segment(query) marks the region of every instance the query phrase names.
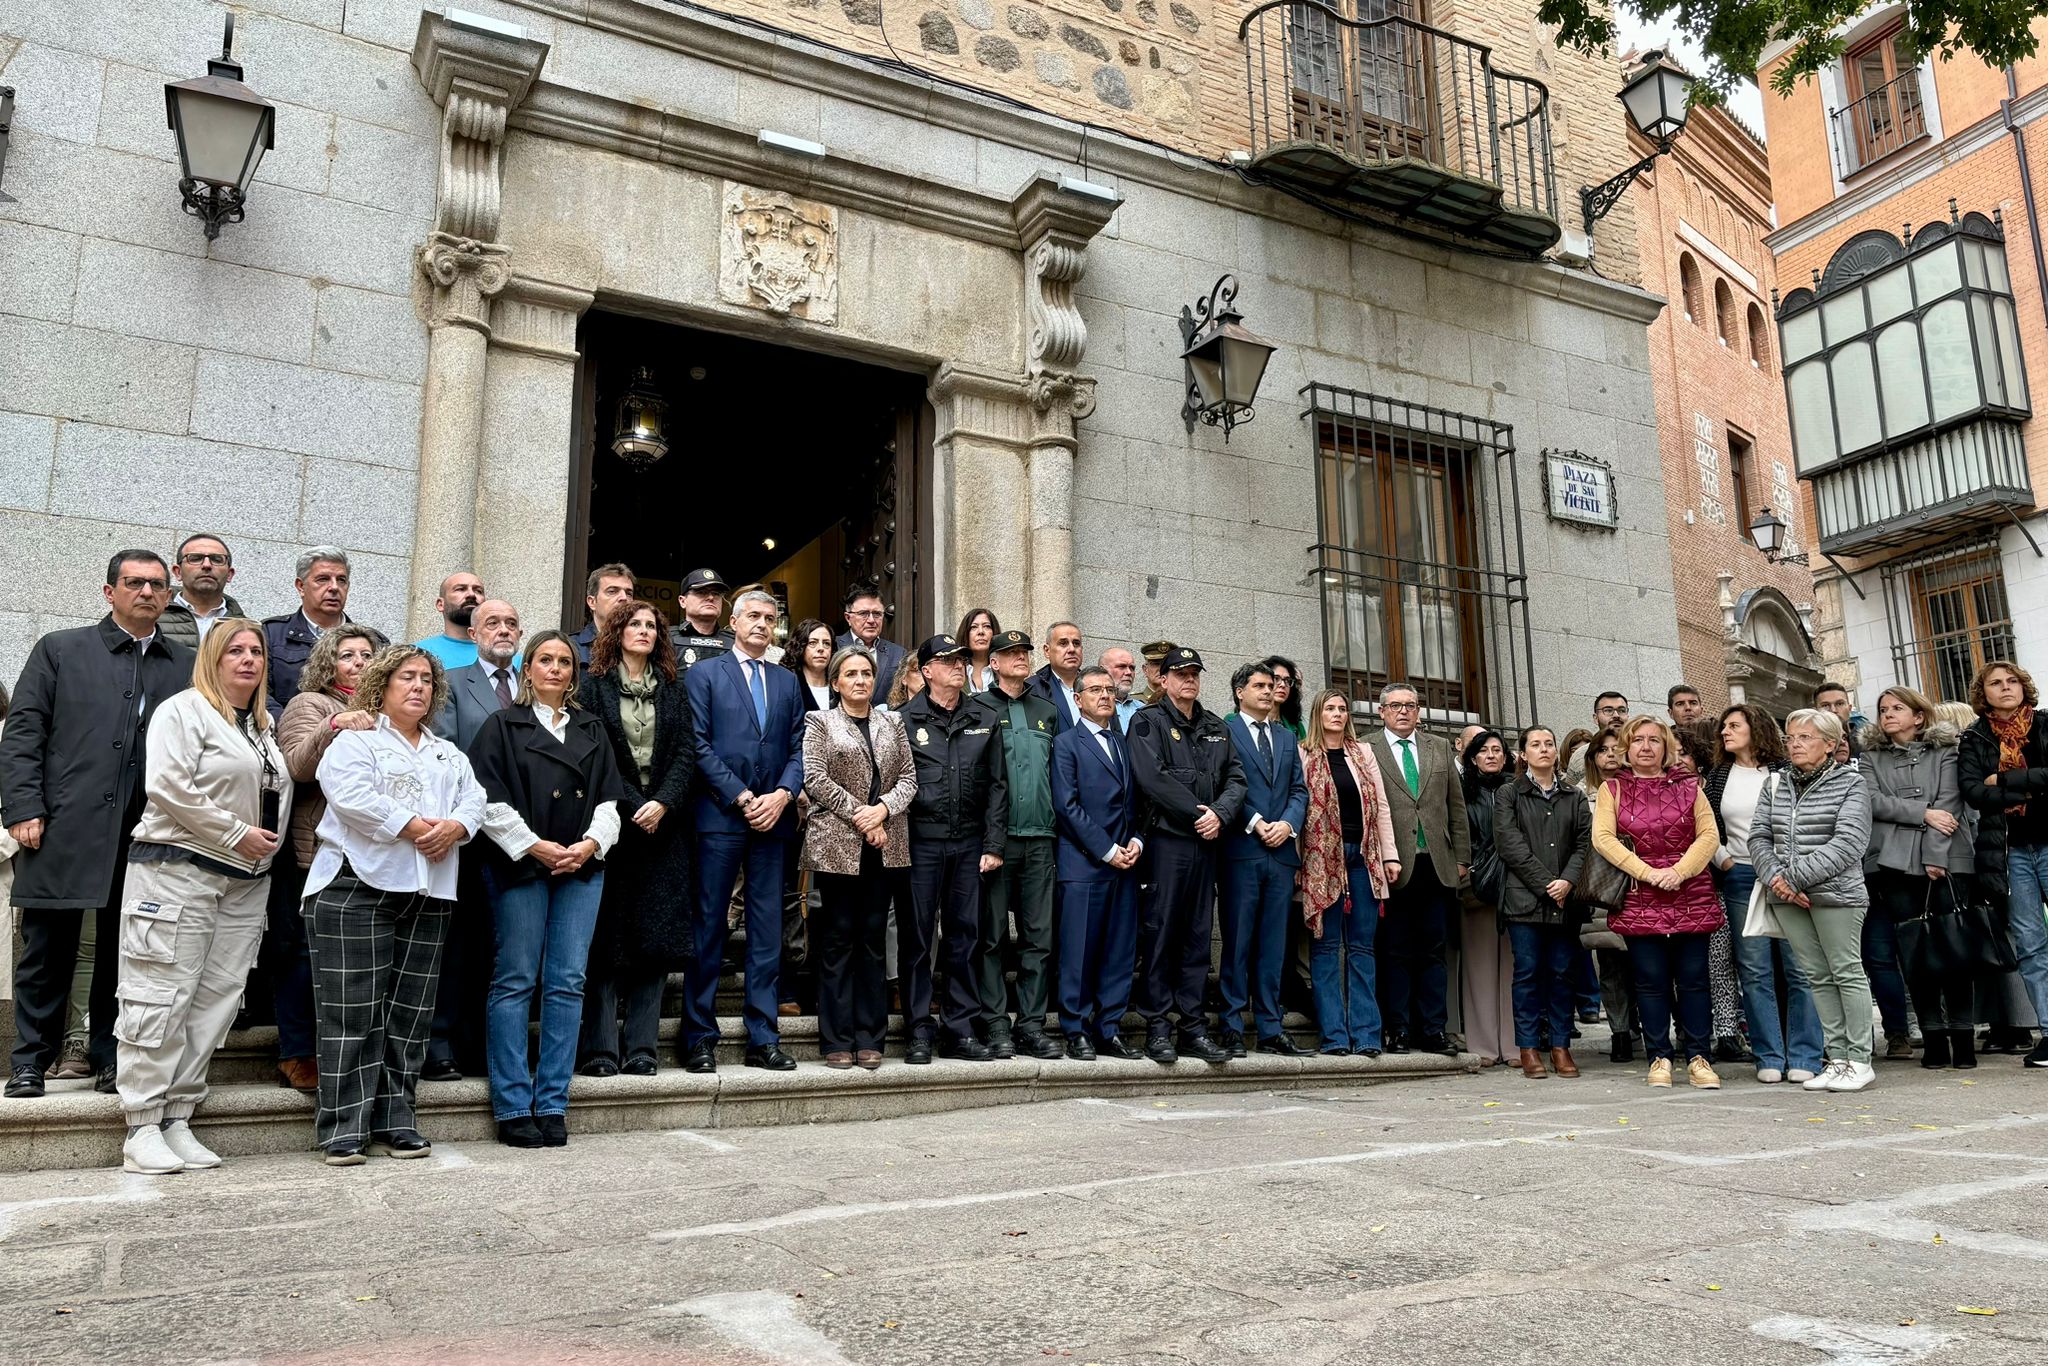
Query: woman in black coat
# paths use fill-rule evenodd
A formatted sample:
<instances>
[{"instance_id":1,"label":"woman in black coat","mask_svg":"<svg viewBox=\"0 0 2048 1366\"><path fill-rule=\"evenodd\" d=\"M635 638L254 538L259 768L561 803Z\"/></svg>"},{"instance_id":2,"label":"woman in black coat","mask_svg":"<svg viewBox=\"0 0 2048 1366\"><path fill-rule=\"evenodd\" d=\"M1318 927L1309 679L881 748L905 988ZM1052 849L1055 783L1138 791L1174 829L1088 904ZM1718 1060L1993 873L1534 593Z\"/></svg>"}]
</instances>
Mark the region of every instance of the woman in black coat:
<instances>
[{"instance_id":1,"label":"woman in black coat","mask_svg":"<svg viewBox=\"0 0 2048 1366\"><path fill-rule=\"evenodd\" d=\"M615 608L592 644L590 672L578 688L579 701L605 728L626 793L621 838L610 854L585 999L579 1070L589 1076L655 1075L662 994L670 972L681 968L692 950L688 814L682 809L695 769L691 711L664 618L650 602L635 599ZM623 999L624 1034L619 1027Z\"/></svg>"},{"instance_id":2,"label":"woman in black coat","mask_svg":"<svg viewBox=\"0 0 2048 1366\"><path fill-rule=\"evenodd\" d=\"M1512 775L1506 743L1497 732L1483 728L1468 741L1462 752L1461 781L1471 842L1469 879L1461 889L1462 914L1459 982L1462 992L1462 1016L1466 1047L1486 1064L1507 1063L1515 1044L1512 986L1515 961L1496 912L1502 888L1502 869L1495 850L1493 797Z\"/></svg>"},{"instance_id":3,"label":"woman in black coat","mask_svg":"<svg viewBox=\"0 0 2048 1366\"><path fill-rule=\"evenodd\" d=\"M1547 1075L1541 1047L1549 1043L1549 1068L1562 1078L1580 1075L1568 1049L1573 1011L1572 967L1579 948L1576 914L1569 908L1575 886L1581 881L1589 857L1591 812L1583 790L1558 775L1556 737L1548 727L1530 726L1521 735L1522 772L1495 794L1493 833L1503 878L1499 908L1513 951L1513 1002L1515 1034L1521 1069L1531 1079Z\"/></svg>"}]
</instances>

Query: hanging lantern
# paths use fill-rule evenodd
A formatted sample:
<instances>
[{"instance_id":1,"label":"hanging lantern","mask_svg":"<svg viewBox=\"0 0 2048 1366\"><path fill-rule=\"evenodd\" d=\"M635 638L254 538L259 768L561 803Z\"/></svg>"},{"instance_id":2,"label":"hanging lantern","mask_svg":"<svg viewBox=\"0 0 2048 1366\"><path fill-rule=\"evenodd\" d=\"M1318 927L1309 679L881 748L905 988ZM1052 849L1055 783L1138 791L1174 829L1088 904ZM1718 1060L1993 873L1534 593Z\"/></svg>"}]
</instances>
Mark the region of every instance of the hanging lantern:
<instances>
[{"instance_id":1,"label":"hanging lantern","mask_svg":"<svg viewBox=\"0 0 2048 1366\"><path fill-rule=\"evenodd\" d=\"M668 405L659 390L649 369L641 366L636 372L633 380L618 406L616 433L612 443L613 452L629 467L637 471L649 470L669 452L669 442L665 434L665 416Z\"/></svg>"}]
</instances>

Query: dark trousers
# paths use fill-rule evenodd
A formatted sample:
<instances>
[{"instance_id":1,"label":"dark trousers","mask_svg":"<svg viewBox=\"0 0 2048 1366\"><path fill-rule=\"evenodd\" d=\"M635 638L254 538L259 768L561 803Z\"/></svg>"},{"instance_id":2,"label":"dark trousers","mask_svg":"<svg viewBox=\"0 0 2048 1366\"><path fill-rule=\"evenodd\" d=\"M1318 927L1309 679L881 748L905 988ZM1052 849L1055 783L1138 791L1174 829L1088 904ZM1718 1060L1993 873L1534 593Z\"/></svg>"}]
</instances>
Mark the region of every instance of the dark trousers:
<instances>
[{"instance_id":1,"label":"dark trousers","mask_svg":"<svg viewBox=\"0 0 2048 1366\"><path fill-rule=\"evenodd\" d=\"M1059 1007L1061 1028L1070 1038L1087 1036L1099 1039L1117 1037L1131 997L1138 930L1138 882L1135 870L1094 882L1064 881L1060 883Z\"/></svg>"},{"instance_id":2,"label":"dark trousers","mask_svg":"<svg viewBox=\"0 0 2048 1366\"><path fill-rule=\"evenodd\" d=\"M486 1072L486 1016L488 991L495 967L496 945L494 915L482 878L483 850L473 844L459 852L457 897L447 921L439 974L432 999L433 1009L427 1059L432 1062L452 1061L465 1073L476 1075Z\"/></svg>"},{"instance_id":3,"label":"dark trousers","mask_svg":"<svg viewBox=\"0 0 2048 1366\"><path fill-rule=\"evenodd\" d=\"M816 956L820 1048L823 1053L882 1050L887 1028L888 1001L885 968L887 918L892 897L907 901L908 870L886 868L882 850L863 844L860 874L852 876L813 872L821 903L813 924L812 950Z\"/></svg>"},{"instance_id":4,"label":"dark trousers","mask_svg":"<svg viewBox=\"0 0 2048 1366\"><path fill-rule=\"evenodd\" d=\"M1224 862L1220 903L1222 951L1219 979L1222 1029L1241 1032L1246 1005L1251 1005L1257 1039L1277 1038L1282 1032L1281 981L1285 955L1287 923L1296 870L1268 850L1252 858Z\"/></svg>"},{"instance_id":5,"label":"dark trousers","mask_svg":"<svg viewBox=\"0 0 2048 1366\"><path fill-rule=\"evenodd\" d=\"M749 1047L767 1047L778 1043L778 978L782 946L782 898L788 841L756 834L702 833L697 838L698 897L694 960L687 966L682 1042L685 1049L717 1041L716 995L728 932L727 910L742 867L745 871L745 918L744 1011Z\"/></svg>"},{"instance_id":6,"label":"dark trousers","mask_svg":"<svg viewBox=\"0 0 2048 1366\"><path fill-rule=\"evenodd\" d=\"M1675 982L1677 1023L1684 1057L1710 1057L1713 1043L1708 933L1628 936L1626 940L1633 970L1636 1005L1644 1038L1647 1059L1673 1058L1672 1009Z\"/></svg>"},{"instance_id":7,"label":"dark trousers","mask_svg":"<svg viewBox=\"0 0 2048 1366\"><path fill-rule=\"evenodd\" d=\"M1576 1008L1581 1010L1600 1009L1603 1005L1603 989L1595 963L1593 951L1580 947L1574 949L1570 977Z\"/></svg>"},{"instance_id":8,"label":"dark trousers","mask_svg":"<svg viewBox=\"0 0 2048 1366\"><path fill-rule=\"evenodd\" d=\"M1517 1048L1568 1047L1574 1010L1574 960L1584 957L1575 929L1564 925L1510 922L1507 929L1514 960L1512 995Z\"/></svg>"},{"instance_id":9,"label":"dark trousers","mask_svg":"<svg viewBox=\"0 0 2048 1366\"><path fill-rule=\"evenodd\" d=\"M267 926L259 958L272 992L280 1060L314 1058L316 1046L311 969L305 921L301 908L306 871L296 866L288 848L271 869L267 906Z\"/></svg>"},{"instance_id":10,"label":"dark trousers","mask_svg":"<svg viewBox=\"0 0 2048 1366\"><path fill-rule=\"evenodd\" d=\"M1414 1037L1444 1034L1447 1023L1446 925L1455 896L1439 878L1433 855L1420 851L1404 887L1391 891L1379 929L1377 949L1378 968L1377 989L1384 1032Z\"/></svg>"},{"instance_id":11,"label":"dark trousers","mask_svg":"<svg viewBox=\"0 0 2048 1366\"><path fill-rule=\"evenodd\" d=\"M1937 973L1924 966L1902 961L1912 1002L1923 1031L1973 1031L1975 1019L1976 973ZM1930 901L1930 878L1880 868L1868 878L1873 903L1864 923L1881 916L1895 924L1922 915ZM1944 910L1948 909L1949 888L1932 889L1933 904ZM1967 874L1953 889L1966 899L1969 895Z\"/></svg>"},{"instance_id":12,"label":"dark trousers","mask_svg":"<svg viewBox=\"0 0 2048 1366\"><path fill-rule=\"evenodd\" d=\"M1597 959L1599 987L1612 1032L1616 1036L1635 1033L1640 1028L1633 982L1633 969L1626 949L1601 948L1592 952Z\"/></svg>"},{"instance_id":13,"label":"dark trousers","mask_svg":"<svg viewBox=\"0 0 2048 1366\"><path fill-rule=\"evenodd\" d=\"M117 885L113 904L97 909L62 909L18 908L18 920L24 944L14 977L14 1014L18 1038L11 1056L11 1068L33 1067L40 1076L55 1061L66 1032L67 1003L79 950L80 933L84 916L95 916L97 937L90 996L88 1057L96 1072L115 1062L114 1032L120 927ZM121 851L125 868L126 846Z\"/></svg>"},{"instance_id":14,"label":"dark trousers","mask_svg":"<svg viewBox=\"0 0 2048 1366\"><path fill-rule=\"evenodd\" d=\"M1875 900L1865 916L1861 929L1862 958L1871 993L1877 1005L1884 1033L1888 1039L1906 1037L1909 1030L1907 987L1899 956L1896 922L1899 915L1919 915L1922 907L1916 902L1897 910L1882 900ZM1923 896L1927 880L1924 875L1913 879ZM1887 877L1904 875L1890 874L1888 870L1878 870Z\"/></svg>"},{"instance_id":15,"label":"dark trousers","mask_svg":"<svg viewBox=\"0 0 2048 1366\"><path fill-rule=\"evenodd\" d=\"M982 841L978 836L959 839L913 839L910 881L910 916L904 918L900 902L898 919L899 969L907 1036L932 1041L939 1022L934 1019L934 935L944 940L947 978L943 1025L949 1035L962 1040L975 1038L975 1020L981 1011L976 960L979 946Z\"/></svg>"},{"instance_id":16,"label":"dark trousers","mask_svg":"<svg viewBox=\"0 0 2048 1366\"><path fill-rule=\"evenodd\" d=\"M1017 1027L1025 1031L1042 1031L1050 1003L1054 941L1055 841L1052 837L1011 837L1006 846L1003 866L985 878L978 984L984 1025L1008 1026L1009 997L1004 978L1011 918L1015 917L1017 954L1016 1001Z\"/></svg>"},{"instance_id":17,"label":"dark trousers","mask_svg":"<svg viewBox=\"0 0 2048 1366\"><path fill-rule=\"evenodd\" d=\"M1171 1012L1176 1014L1183 1034L1204 1028L1203 998L1209 971L1216 881L1216 843L1159 832L1146 844L1149 887L1139 927L1140 972L1135 1005L1150 1030L1165 1025Z\"/></svg>"},{"instance_id":18,"label":"dark trousers","mask_svg":"<svg viewBox=\"0 0 2048 1366\"><path fill-rule=\"evenodd\" d=\"M608 963L586 972L583 1015L579 1048L579 1065L603 1060L616 1065L635 1058L657 1059L662 998L668 975L662 964L651 968Z\"/></svg>"}]
</instances>

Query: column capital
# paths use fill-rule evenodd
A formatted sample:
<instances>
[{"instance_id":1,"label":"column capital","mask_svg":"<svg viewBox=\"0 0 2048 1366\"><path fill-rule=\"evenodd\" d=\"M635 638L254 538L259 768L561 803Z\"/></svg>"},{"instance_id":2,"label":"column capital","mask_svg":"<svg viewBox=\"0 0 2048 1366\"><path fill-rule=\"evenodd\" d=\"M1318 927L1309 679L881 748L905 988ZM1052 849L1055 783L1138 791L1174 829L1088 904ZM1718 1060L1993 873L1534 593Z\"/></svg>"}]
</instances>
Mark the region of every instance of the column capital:
<instances>
[{"instance_id":1,"label":"column capital","mask_svg":"<svg viewBox=\"0 0 2048 1366\"><path fill-rule=\"evenodd\" d=\"M511 277L510 250L501 245L435 231L416 251L417 267L429 286L422 313L431 330L455 325L489 335L491 328L491 300L505 288Z\"/></svg>"},{"instance_id":2,"label":"column capital","mask_svg":"<svg viewBox=\"0 0 2048 1366\"><path fill-rule=\"evenodd\" d=\"M491 307L491 342L493 349L514 351L571 362L577 360L576 333L580 319L595 300L591 292L514 273Z\"/></svg>"},{"instance_id":3,"label":"column capital","mask_svg":"<svg viewBox=\"0 0 2048 1366\"><path fill-rule=\"evenodd\" d=\"M509 117L532 89L548 53L549 45L529 38L519 26L456 13L446 15L424 11L416 35L412 60L421 82L443 113L436 229L441 233L487 241L495 240L499 226L502 183L501 151Z\"/></svg>"},{"instance_id":4,"label":"column capital","mask_svg":"<svg viewBox=\"0 0 2048 1366\"><path fill-rule=\"evenodd\" d=\"M1074 190L1052 176L1041 174L1030 178L1012 199L1011 209L1024 257L1028 302L1027 373L1034 378L1050 376L1047 392L1072 392L1086 343L1086 327L1074 300L1074 287L1086 269L1085 245L1109 222L1122 200ZM1092 381L1087 407L1092 412Z\"/></svg>"}]
</instances>

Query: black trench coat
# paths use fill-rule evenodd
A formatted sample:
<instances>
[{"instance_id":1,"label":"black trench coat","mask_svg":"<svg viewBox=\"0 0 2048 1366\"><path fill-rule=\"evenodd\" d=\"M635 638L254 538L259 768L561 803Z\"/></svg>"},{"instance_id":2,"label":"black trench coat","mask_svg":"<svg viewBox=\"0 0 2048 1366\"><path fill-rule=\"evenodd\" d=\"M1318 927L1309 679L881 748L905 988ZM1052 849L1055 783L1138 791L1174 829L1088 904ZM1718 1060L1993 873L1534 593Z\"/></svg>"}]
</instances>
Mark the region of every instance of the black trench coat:
<instances>
[{"instance_id":1,"label":"black trench coat","mask_svg":"<svg viewBox=\"0 0 2048 1366\"><path fill-rule=\"evenodd\" d=\"M642 791L621 718L621 693L615 675L585 676L578 688L583 706L602 723L627 793L621 809L623 827L620 841L609 856L598 929L591 956L592 964L681 966L693 956L693 903L690 875L691 831L687 798L695 770L692 716L682 678L662 682L654 696L656 723L650 784ZM634 812L649 799L668 809L655 835L648 835L631 822Z\"/></svg>"},{"instance_id":2,"label":"black trench coat","mask_svg":"<svg viewBox=\"0 0 2048 1366\"><path fill-rule=\"evenodd\" d=\"M528 705L514 705L487 718L473 739L467 755L489 801L510 804L537 837L565 845L581 841L600 802L626 800L628 795L601 723L589 710L571 707L563 741L557 741ZM529 854L513 862L493 841L487 841L486 866L500 887L556 876ZM569 877L588 878L608 869L608 859L591 859Z\"/></svg>"}]
</instances>

